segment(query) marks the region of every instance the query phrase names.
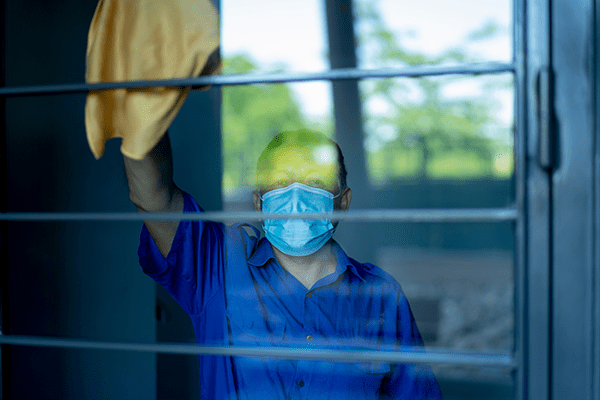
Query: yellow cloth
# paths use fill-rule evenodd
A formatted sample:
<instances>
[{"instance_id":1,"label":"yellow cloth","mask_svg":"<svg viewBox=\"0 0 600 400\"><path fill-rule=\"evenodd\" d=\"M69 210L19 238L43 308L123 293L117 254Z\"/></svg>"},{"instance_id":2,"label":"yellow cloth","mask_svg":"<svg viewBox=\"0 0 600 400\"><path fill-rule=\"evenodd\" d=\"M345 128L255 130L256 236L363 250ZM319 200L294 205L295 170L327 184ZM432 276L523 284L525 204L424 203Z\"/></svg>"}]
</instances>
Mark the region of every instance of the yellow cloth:
<instances>
[{"instance_id":1,"label":"yellow cloth","mask_svg":"<svg viewBox=\"0 0 600 400\"><path fill-rule=\"evenodd\" d=\"M149 80L194 77L203 74L218 73L221 60L218 56L219 38L219 21L218 12L209 0L100 0L89 29L86 59L86 82L90 83L114 81ZM151 150L164 134L183 104L189 92L189 88L179 88L123 89L91 92L86 96L85 119L88 143L96 159L103 155L105 142L112 137L122 137L121 153L131 158L140 160Z\"/></svg>"}]
</instances>

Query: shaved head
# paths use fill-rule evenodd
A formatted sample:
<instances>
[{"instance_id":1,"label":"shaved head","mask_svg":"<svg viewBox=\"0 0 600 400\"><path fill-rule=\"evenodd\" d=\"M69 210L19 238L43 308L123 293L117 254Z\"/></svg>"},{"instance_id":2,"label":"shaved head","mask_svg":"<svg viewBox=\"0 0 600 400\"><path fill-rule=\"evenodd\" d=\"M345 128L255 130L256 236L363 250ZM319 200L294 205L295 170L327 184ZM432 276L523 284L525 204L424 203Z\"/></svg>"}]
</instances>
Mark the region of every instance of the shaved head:
<instances>
[{"instance_id":1,"label":"shaved head","mask_svg":"<svg viewBox=\"0 0 600 400\"><path fill-rule=\"evenodd\" d=\"M342 154L338 144L321 133L305 129L283 132L275 136L262 152L257 163L257 183L259 188L265 188L280 187L290 183L290 178L296 178L292 180L308 184L317 178L328 188L333 185L338 186L338 190L346 188L346 171ZM284 168L296 175L284 179L282 173Z\"/></svg>"}]
</instances>

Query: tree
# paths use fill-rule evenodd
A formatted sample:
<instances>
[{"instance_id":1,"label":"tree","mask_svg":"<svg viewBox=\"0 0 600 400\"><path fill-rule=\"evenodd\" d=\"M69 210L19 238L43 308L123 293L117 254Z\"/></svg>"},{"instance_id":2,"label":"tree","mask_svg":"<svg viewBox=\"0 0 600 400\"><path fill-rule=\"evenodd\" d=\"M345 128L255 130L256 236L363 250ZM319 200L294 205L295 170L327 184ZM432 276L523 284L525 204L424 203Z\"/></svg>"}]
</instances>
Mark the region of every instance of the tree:
<instances>
[{"instance_id":1,"label":"tree","mask_svg":"<svg viewBox=\"0 0 600 400\"><path fill-rule=\"evenodd\" d=\"M499 104L489 96L477 99L445 99L441 94L444 86L465 78L449 77L433 77L435 78L366 80L361 82L361 91L364 108L363 113L367 138L367 159L370 176L375 183L384 184L391 180L402 178L466 178L510 175L512 168L498 165L499 160L510 163L510 159L498 159L499 155L512 155L511 143L502 143L484 134L490 125L497 125L492 112ZM373 1L361 0L356 3L356 19L359 53L369 60L368 64L379 68L449 63L460 63L472 61L464 49L451 49L436 57L427 56L401 47L399 38L387 28ZM498 32L498 27L491 22L469 36L468 40L473 41L489 38ZM505 78L490 84L507 86ZM507 138L510 132L504 132ZM384 110L378 112L372 109Z\"/></svg>"},{"instance_id":2,"label":"tree","mask_svg":"<svg viewBox=\"0 0 600 400\"><path fill-rule=\"evenodd\" d=\"M398 179L416 179L507 177L512 173L512 144L498 141L484 133L495 121L493 111L498 105L492 97L473 99L448 99L441 94L445 86L463 78L447 77L408 79L368 79L360 82L365 128L367 135L366 149L369 175L376 184L385 184ZM308 120L290 87L283 84L233 86L223 88L222 117L224 175L223 182L225 193L241 188L254 187L256 162L262 150L274 135L282 131L313 127L313 122ZM451 49L438 56L433 57L403 48L398 37L384 23L372 0L358 0L356 4L356 22L359 53L365 55L378 67L402 66L468 62L472 60L464 49ZM257 64L248 55L238 54L225 60L225 74L244 74L258 71ZM491 22L469 36L469 41L486 39L497 33L498 27ZM327 135L331 130L331 121L321 121ZM499 85L512 85L504 79ZM378 108L384 111L378 112L369 111ZM499 161L505 164L498 168Z\"/></svg>"}]
</instances>

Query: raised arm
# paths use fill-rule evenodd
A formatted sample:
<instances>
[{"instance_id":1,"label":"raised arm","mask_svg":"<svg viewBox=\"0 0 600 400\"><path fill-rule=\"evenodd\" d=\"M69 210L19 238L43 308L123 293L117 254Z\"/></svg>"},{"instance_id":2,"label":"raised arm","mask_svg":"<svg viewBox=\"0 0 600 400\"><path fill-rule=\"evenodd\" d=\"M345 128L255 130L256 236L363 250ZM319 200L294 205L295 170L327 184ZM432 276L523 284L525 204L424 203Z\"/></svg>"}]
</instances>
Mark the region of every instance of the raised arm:
<instances>
[{"instance_id":1,"label":"raised arm","mask_svg":"<svg viewBox=\"0 0 600 400\"><path fill-rule=\"evenodd\" d=\"M173 212L182 212L184 208L182 191L173 183L173 163L168 131L156 146L150 152L146 157L139 161L124 156L124 163L129 187L130 199L139 211L154 212L166 211ZM148 230L161 253L166 257L170 249L180 221L144 221Z\"/></svg>"}]
</instances>

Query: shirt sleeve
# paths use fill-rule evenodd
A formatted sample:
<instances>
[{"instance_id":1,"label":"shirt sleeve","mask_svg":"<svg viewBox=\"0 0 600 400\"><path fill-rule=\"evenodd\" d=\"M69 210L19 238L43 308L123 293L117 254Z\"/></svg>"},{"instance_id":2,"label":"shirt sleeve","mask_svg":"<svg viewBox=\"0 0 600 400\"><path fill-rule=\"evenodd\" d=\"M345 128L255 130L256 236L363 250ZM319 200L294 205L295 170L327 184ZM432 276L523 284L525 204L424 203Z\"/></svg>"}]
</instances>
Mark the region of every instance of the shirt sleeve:
<instances>
[{"instance_id":1,"label":"shirt sleeve","mask_svg":"<svg viewBox=\"0 0 600 400\"><path fill-rule=\"evenodd\" d=\"M397 364L392 366L390 374L384 380L381 387L382 399L439 400L443 399L439 386L429 366L425 365L405 364ZM409 349L417 351L424 351L422 339L407 300L401 288L398 293L397 302L397 317L396 340L401 350L405 350Z\"/></svg>"},{"instance_id":2,"label":"shirt sleeve","mask_svg":"<svg viewBox=\"0 0 600 400\"><path fill-rule=\"evenodd\" d=\"M224 257L223 253L224 245L224 225L212 222L181 220L179 224L170 250L166 258L160 252L144 224L142 228L138 252L139 262L144 272L167 290L179 304L185 312L191 315L199 314L210 299L223 286L224 278ZM184 200L184 213L202 213L202 209L188 193L183 192Z\"/></svg>"}]
</instances>

